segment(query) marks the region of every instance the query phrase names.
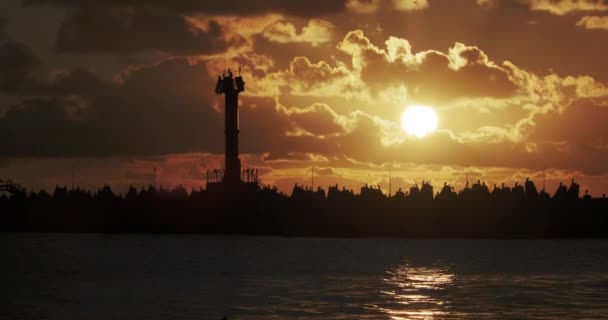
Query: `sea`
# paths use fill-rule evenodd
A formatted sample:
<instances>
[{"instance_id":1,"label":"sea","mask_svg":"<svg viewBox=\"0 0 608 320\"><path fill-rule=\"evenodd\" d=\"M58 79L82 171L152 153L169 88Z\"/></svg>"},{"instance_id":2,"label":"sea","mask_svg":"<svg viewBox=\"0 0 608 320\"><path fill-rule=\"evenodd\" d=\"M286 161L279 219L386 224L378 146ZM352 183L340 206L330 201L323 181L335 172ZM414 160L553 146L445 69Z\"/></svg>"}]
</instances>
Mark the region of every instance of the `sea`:
<instances>
[{"instance_id":1,"label":"sea","mask_svg":"<svg viewBox=\"0 0 608 320\"><path fill-rule=\"evenodd\" d=\"M0 233L0 319L209 319L213 320L270 319L608 319L608 241L596 239L508 240L476 239L350 239L148 234L144 235Z\"/></svg>"}]
</instances>

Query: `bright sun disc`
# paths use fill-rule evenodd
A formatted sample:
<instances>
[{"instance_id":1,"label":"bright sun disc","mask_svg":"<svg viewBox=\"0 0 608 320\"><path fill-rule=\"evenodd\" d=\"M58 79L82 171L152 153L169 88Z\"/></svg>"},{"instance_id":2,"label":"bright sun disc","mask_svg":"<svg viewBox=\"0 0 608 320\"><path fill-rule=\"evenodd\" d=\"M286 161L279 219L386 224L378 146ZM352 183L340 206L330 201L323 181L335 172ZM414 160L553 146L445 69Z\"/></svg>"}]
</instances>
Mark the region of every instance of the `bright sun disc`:
<instances>
[{"instance_id":1,"label":"bright sun disc","mask_svg":"<svg viewBox=\"0 0 608 320\"><path fill-rule=\"evenodd\" d=\"M401 121L404 129L409 135L413 135L419 138L421 138L436 130L438 122L438 118L436 112L432 108L423 106L414 105L407 108L402 115Z\"/></svg>"}]
</instances>

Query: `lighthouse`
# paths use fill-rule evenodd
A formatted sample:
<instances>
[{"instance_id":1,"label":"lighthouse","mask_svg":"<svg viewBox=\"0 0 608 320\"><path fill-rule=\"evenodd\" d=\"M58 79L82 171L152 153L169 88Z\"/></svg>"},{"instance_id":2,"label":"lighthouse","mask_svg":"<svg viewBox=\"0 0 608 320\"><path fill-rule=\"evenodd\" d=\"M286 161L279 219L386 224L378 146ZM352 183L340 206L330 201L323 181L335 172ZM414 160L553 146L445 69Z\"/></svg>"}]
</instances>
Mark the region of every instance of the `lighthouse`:
<instances>
[{"instance_id":1,"label":"lighthouse","mask_svg":"<svg viewBox=\"0 0 608 320\"><path fill-rule=\"evenodd\" d=\"M239 70L239 76L233 77L233 72L229 69L218 77L215 92L218 95L224 95L225 106L224 110L225 116L224 130L225 146L225 160L223 169L207 170L207 188L218 190L231 190L247 188L257 188L261 182L258 177L258 170L249 168L242 171L239 155L239 117L238 102L239 94L245 90L245 84Z\"/></svg>"},{"instance_id":2,"label":"lighthouse","mask_svg":"<svg viewBox=\"0 0 608 320\"><path fill-rule=\"evenodd\" d=\"M239 157L239 127L238 104L238 95L245 90L243 78L239 75L233 78L233 75L229 68L227 75L218 76L218 80L215 92L219 95L224 94L225 102L225 124L224 128L225 142L225 169L222 176L222 182L226 184L238 184L241 180L241 163Z\"/></svg>"}]
</instances>

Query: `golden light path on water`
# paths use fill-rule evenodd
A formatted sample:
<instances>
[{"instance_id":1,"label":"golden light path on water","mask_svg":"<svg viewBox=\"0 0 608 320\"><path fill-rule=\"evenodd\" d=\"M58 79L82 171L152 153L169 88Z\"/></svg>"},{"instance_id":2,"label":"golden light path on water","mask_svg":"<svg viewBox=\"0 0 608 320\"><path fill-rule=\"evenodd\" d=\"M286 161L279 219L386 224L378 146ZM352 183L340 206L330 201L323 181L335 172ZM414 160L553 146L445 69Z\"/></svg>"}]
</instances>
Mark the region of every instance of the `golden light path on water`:
<instances>
[{"instance_id":1,"label":"golden light path on water","mask_svg":"<svg viewBox=\"0 0 608 320\"><path fill-rule=\"evenodd\" d=\"M445 304L447 302L440 299L441 295L437 293L453 283L454 279L454 274L449 272L446 267L418 267L405 264L386 271L386 277L382 280L389 289L380 292L389 297L396 303L383 307L377 307L378 310L395 320L418 319L430 320L435 319L441 319L448 316Z\"/></svg>"}]
</instances>

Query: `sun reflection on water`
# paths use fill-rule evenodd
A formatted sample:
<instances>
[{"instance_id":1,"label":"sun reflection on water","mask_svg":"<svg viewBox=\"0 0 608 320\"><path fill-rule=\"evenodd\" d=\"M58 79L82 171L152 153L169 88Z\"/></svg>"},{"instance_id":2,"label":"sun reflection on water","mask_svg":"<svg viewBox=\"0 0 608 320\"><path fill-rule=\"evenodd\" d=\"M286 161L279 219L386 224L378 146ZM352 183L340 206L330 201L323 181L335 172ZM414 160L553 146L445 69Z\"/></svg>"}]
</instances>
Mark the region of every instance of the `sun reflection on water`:
<instances>
[{"instance_id":1,"label":"sun reflection on water","mask_svg":"<svg viewBox=\"0 0 608 320\"><path fill-rule=\"evenodd\" d=\"M382 294L388 296L392 302L377 309L386 314L392 319L396 320L415 319L421 319L428 320L445 318L448 315L447 308L448 301L441 299L441 291L453 283L454 275L445 267L420 267L404 264L390 270L386 271L386 277L382 279L388 289L381 291Z\"/></svg>"}]
</instances>

